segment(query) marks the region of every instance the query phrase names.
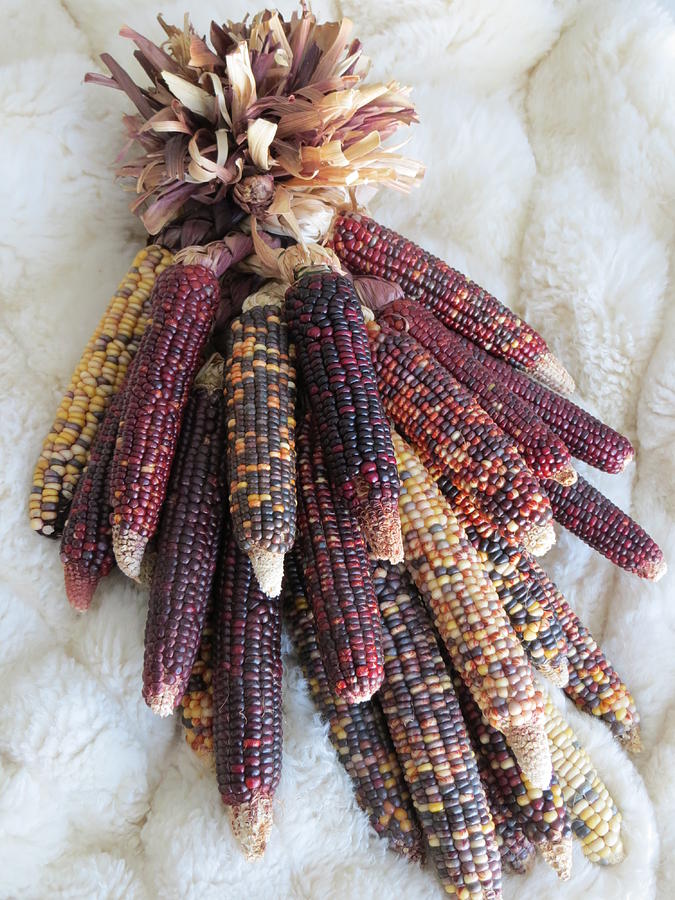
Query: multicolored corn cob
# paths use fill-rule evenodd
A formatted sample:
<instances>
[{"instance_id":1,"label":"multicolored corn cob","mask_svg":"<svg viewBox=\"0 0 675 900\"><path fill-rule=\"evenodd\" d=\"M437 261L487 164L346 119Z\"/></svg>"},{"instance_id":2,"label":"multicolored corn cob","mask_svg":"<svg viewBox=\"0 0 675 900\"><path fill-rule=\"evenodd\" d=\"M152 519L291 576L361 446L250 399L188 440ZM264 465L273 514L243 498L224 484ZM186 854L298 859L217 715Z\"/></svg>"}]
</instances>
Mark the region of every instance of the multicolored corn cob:
<instances>
[{"instance_id":1,"label":"multicolored corn cob","mask_svg":"<svg viewBox=\"0 0 675 900\"><path fill-rule=\"evenodd\" d=\"M358 525L344 505L338 502L331 489L320 442L312 439L314 433L313 418L308 415L300 426L297 436L298 514L298 536L308 597L311 603L317 630L317 640L331 689L336 696L352 704L371 698L383 681L382 628L377 602L373 588L365 545Z\"/></svg>"},{"instance_id":2,"label":"multicolored corn cob","mask_svg":"<svg viewBox=\"0 0 675 900\"><path fill-rule=\"evenodd\" d=\"M188 746L203 760L213 760L213 723L214 713L213 690L214 640L214 609L208 607L198 653L192 667L185 692L182 698L180 707L181 721Z\"/></svg>"},{"instance_id":3,"label":"multicolored corn cob","mask_svg":"<svg viewBox=\"0 0 675 900\"><path fill-rule=\"evenodd\" d=\"M524 651L474 550L445 499L415 453L398 435L393 434L394 444L401 482L400 507L406 566L431 613L456 669L469 688L487 720L506 735L524 772L536 787L548 787L551 775L550 755L544 734L542 697L534 683L531 669Z\"/></svg>"},{"instance_id":4,"label":"multicolored corn cob","mask_svg":"<svg viewBox=\"0 0 675 900\"><path fill-rule=\"evenodd\" d=\"M574 391L574 382L562 365L549 350L543 338L523 320L488 293L442 261L395 232L362 215L350 213L336 217L333 229L332 245L337 255L354 274L371 274L399 284L408 297L432 309L442 323L460 333L494 355L501 357L546 384L570 394Z\"/></svg>"},{"instance_id":5,"label":"multicolored corn cob","mask_svg":"<svg viewBox=\"0 0 675 900\"><path fill-rule=\"evenodd\" d=\"M112 542L112 531L110 521L109 486L110 469L117 438L120 416L124 403L124 387L113 397L103 420L94 437L88 463L76 486L62 538L60 556L63 565L66 594L69 602L75 610L84 611L89 608L96 588L101 579L108 575L115 563Z\"/></svg>"},{"instance_id":6,"label":"multicolored corn cob","mask_svg":"<svg viewBox=\"0 0 675 900\"><path fill-rule=\"evenodd\" d=\"M280 315L285 289L280 285L269 285L245 301L241 315L232 322L226 358L225 391L227 402L228 461L230 509L235 539L251 560L259 585L269 596L278 596L281 590L284 554L292 547L295 537L296 497L295 472L295 353L293 345L289 345L287 325Z\"/></svg>"},{"instance_id":7,"label":"multicolored corn cob","mask_svg":"<svg viewBox=\"0 0 675 900\"><path fill-rule=\"evenodd\" d=\"M454 689L440 652L431 620L403 566L381 565L374 563L372 575L382 617L385 666L385 678L379 697L433 862L445 890L462 898L496 898L501 896L501 868L492 819Z\"/></svg>"},{"instance_id":8,"label":"multicolored corn cob","mask_svg":"<svg viewBox=\"0 0 675 900\"><path fill-rule=\"evenodd\" d=\"M416 448L432 474L437 477L448 475L454 485L466 493L471 493L477 506L490 516L506 539L524 544L536 552L546 552L554 541L550 506L537 480L529 470L513 444L479 406L471 394L461 385L411 336L373 322L368 325L373 360L384 406L401 432Z\"/></svg>"},{"instance_id":9,"label":"multicolored corn cob","mask_svg":"<svg viewBox=\"0 0 675 900\"><path fill-rule=\"evenodd\" d=\"M377 557L399 562L403 558L397 504L399 487L388 422L381 402L359 299L350 280L327 268L307 272L289 288L286 297L286 314L292 339L296 345L298 361L332 484L336 492L348 505L361 524L371 550Z\"/></svg>"},{"instance_id":10,"label":"multicolored corn cob","mask_svg":"<svg viewBox=\"0 0 675 900\"><path fill-rule=\"evenodd\" d=\"M143 338L127 387L128 400L113 463L111 498L113 509L113 544L117 563L124 573L133 578L138 577L146 544L156 531L185 407L193 378L202 361L202 351L208 337L219 302L218 279L213 269L199 263L177 263L162 273L155 285L152 297L152 322Z\"/></svg>"},{"instance_id":11,"label":"multicolored corn cob","mask_svg":"<svg viewBox=\"0 0 675 900\"><path fill-rule=\"evenodd\" d=\"M196 378L187 403L170 478L158 536L146 624L143 681L143 697L152 710L162 716L170 715L178 705L185 691L198 650L215 573L226 499L225 480L225 403L222 392L224 359L215 353Z\"/></svg>"},{"instance_id":12,"label":"multicolored corn cob","mask_svg":"<svg viewBox=\"0 0 675 900\"><path fill-rule=\"evenodd\" d=\"M640 718L632 695L589 631L583 624L555 584L534 559L529 558L533 578L540 588L545 606L552 610L564 633L567 646L567 659L569 679L565 692L579 708L606 722L612 732L634 753L641 749L639 726Z\"/></svg>"},{"instance_id":13,"label":"multicolored corn cob","mask_svg":"<svg viewBox=\"0 0 675 900\"><path fill-rule=\"evenodd\" d=\"M445 328L432 312L420 304L409 300L396 300L378 313L378 321L395 329L406 331L428 350L457 380L475 396L480 406L500 428L516 442L519 451L531 471L539 478L552 478L563 483L573 483L577 476L571 464L571 456L563 441L546 426L527 403L511 393L472 353L470 342L455 332Z\"/></svg>"},{"instance_id":14,"label":"multicolored corn cob","mask_svg":"<svg viewBox=\"0 0 675 900\"><path fill-rule=\"evenodd\" d=\"M620 830L622 817L609 793L577 737L547 696L545 701L546 728L551 750L554 770L558 778L574 835L581 841L583 853L593 862L607 865L620 863L624 856Z\"/></svg>"},{"instance_id":15,"label":"multicolored corn cob","mask_svg":"<svg viewBox=\"0 0 675 900\"><path fill-rule=\"evenodd\" d=\"M484 773L486 780L494 779L493 792L512 814L528 839L538 848L547 862L562 880L569 880L572 864L572 846L570 826L560 786L554 773L548 788L536 788L527 780L502 734L485 722L479 708L458 675L453 680L462 711L477 752L485 763L490 774Z\"/></svg>"},{"instance_id":16,"label":"multicolored corn cob","mask_svg":"<svg viewBox=\"0 0 675 900\"><path fill-rule=\"evenodd\" d=\"M629 572L656 582L667 572L667 565L660 548L638 523L620 509L580 475L576 484L566 487L550 480L545 481L545 489L550 500L555 520L613 563Z\"/></svg>"},{"instance_id":17,"label":"multicolored corn cob","mask_svg":"<svg viewBox=\"0 0 675 900\"><path fill-rule=\"evenodd\" d=\"M284 611L294 645L312 697L323 719L329 726L328 735L353 783L358 804L366 813L372 826L394 851L411 859L421 859L424 854L422 839L410 795L380 708L375 700L352 705L335 697L329 682L318 645L315 619L300 575L299 554L296 547L286 558L286 581Z\"/></svg>"},{"instance_id":18,"label":"multicolored corn cob","mask_svg":"<svg viewBox=\"0 0 675 900\"><path fill-rule=\"evenodd\" d=\"M88 461L90 448L111 399L118 391L124 379L129 363L134 356L147 325L150 307L149 298L157 277L172 261L172 253L161 246L150 245L137 254L129 271L121 283L88 343L72 376L69 387L60 404L51 430L44 443L34 473L29 502L30 523L33 530L46 536L57 537L61 535L75 488Z\"/></svg>"},{"instance_id":19,"label":"multicolored corn cob","mask_svg":"<svg viewBox=\"0 0 675 900\"><path fill-rule=\"evenodd\" d=\"M230 533L225 540L221 560L222 584L216 600L217 613L214 670L214 737L217 779L222 799L229 808L233 831L247 857L255 858L263 854L272 822L272 799L280 778L282 750L281 685L282 675L281 648L281 622L279 600L267 598L258 586L249 560Z\"/></svg>"}]
</instances>

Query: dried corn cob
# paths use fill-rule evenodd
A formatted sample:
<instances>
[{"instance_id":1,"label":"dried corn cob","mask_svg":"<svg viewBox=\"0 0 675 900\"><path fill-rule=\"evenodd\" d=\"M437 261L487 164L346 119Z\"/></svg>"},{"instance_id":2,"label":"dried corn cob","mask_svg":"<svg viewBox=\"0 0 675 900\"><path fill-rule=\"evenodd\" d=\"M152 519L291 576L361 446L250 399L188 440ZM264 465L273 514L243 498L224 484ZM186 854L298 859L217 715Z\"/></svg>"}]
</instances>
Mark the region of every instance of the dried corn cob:
<instances>
[{"instance_id":1,"label":"dried corn cob","mask_svg":"<svg viewBox=\"0 0 675 900\"><path fill-rule=\"evenodd\" d=\"M208 607L198 653L192 668L185 693L182 698L180 707L181 723L184 729L187 745L201 758L211 761L213 753L213 718L214 714L213 689L214 610Z\"/></svg>"},{"instance_id":2,"label":"dried corn cob","mask_svg":"<svg viewBox=\"0 0 675 900\"><path fill-rule=\"evenodd\" d=\"M545 603L554 613L566 637L569 681L564 691L579 708L605 721L613 733L633 752L638 752L641 748L639 729L639 716L633 697L591 634L577 616L557 587L533 558L529 558L533 578L540 587Z\"/></svg>"},{"instance_id":3,"label":"dried corn cob","mask_svg":"<svg viewBox=\"0 0 675 900\"><path fill-rule=\"evenodd\" d=\"M383 621L383 642L385 662L385 678L379 697L400 762L434 863L444 888L460 898L501 897L501 868L493 824L457 699L438 646L431 620L403 566L373 565L372 575Z\"/></svg>"},{"instance_id":4,"label":"dried corn cob","mask_svg":"<svg viewBox=\"0 0 675 900\"><path fill-rule=\"evenodd\" d=\"M331 490L320 443L312 440L313 420L308 415L297 432L298 470L298 532L307 588L316 623L318 643L332 692L347 702L358 702L370 698L378 689L384 676L381 640L381 620L371 580L365 545L357 524L347 509L337 502Z\"/></svg>"},{"instance_id":5,"label":"dried corn cob","mask_svg":"<svg viewBox=\"0 0 675 900\"><path fill-rule=\"evenodd\" d=\"M513 366L525 369L530 375L566 393L574 392L574 382L562 365L550 352L543 338L523 320L488 293L440 260L398 234L361 215L345 214L336 218L333 233L333 249L353 273L376 275L400 285L408 297L430 308L445 325L459 332L488 351L507 360Z\"/></svg>"},{"instance_id":6,"label":"dried corn cob","mask_svg":"<svg viewBox=\"0 0 675 900\"><path fill-rule=\"evenodd\" d=\"M436 626L447 647L455 667L471 691L487 720L506 735L523 769L536 787L547 787L551 774L550 757L544 736L542 698L534 684L529 663L491 584L454 514L414 452L395 432L393 438L401 483L400 510L407 566L435 621Z\"/></svg>"},{"instance_id":7,"label":"dried corn cob","mask_svg":"<svg viewBox=\"0 0 675 900\"><path fill-rule=\"evenodd\" d=\"M113 544L117 562L124 573L134 578L138 577L145 546L156 530L190 385L201 361L202 350L207 339L219 301L219 284L205 251L198 259L206 263L177 263L164 272L157 281L152 296L152 323L145 335L129 380L127 405L113 462L111 497L113 508Z\"/></svg>"},{"instance_id":8,"label":"dried corn cob","mask_svg":"<svg viewBox=\"0 0 675 900\"><path fill-rule=\"evenodd\" d=\"M403 559L397 506L398 482L388 422L381 403L359 300L350 281L327 268L305 273L286 293L286 311L291 337L296 344L298 361L308 395L332 484L359 519L371 549L378 557L399 561Z\"/></svg>"},{"instance_id":9,"label":"dried corn cob","mask_svg":"<svg viewBox=\"0 0 675 900\"><path fill-rule=\"evenodd\" d=\"M565 397L532 380L509 365L485 352L478 346L468 343L468 347L478 361L492 373L494 379L506 391L528 403L539 418L556 434L561 438L573 456L597 468L610 473L619 473L634 459L634 450L629 440Z\"/></svg>"},{"instance_id":10,"label":"dried corn cob","mask_svg":"<svg viewBox=\"0 0 675 900\"><path fill-rule=\"evenodd\" d=\"M546 728L551 750L554 770L558 778L571 823L572 831L581 842L583 852L591 861L606 865L619 863L624 856L620 830L622 817L609 793L575 734L551 702L550 696L545 697Z\"/></svg>"},{"instance_id":11,"label":"dried corn cob","mask_svg":"<svg viewBox=\"0 0 675 900\"><path fill-rule=\"evenodd\" d=\"M378 321L399 330L405 330L421 344L463 385L475 396L480 406L501 429L514 440L527 465L537 477L553 478L562 483L574 483L577 474L571 465L571 456L563 441L546 426L527 403L512 394L473 356L470 343L458 334L444 327L431 311L411 300L396 300L378 313Z\"/></svg>"},{"instance_id":12,"label":"dried corn cob","mask_svg":"<svg viewBox=\"0 0 675 900\"><path fill-rule=\"evenodd\" d=\"M562 880L568 880L571 874L572 858L572 846L569 822L559 783L554 773L546 789L535 788L525 777L502 733L487 724L471 695L459 677L455 675L453 681L464 717L473 739L477 754L485 762L490 774L484 773L486 780L494 779L493 792L512 814L528 839L538 848L547 862Z\"/></svg>"},{"instance_id":13,"label":"dried corn cob","mask_svg":"<svg viewBox=\"0 0 675 900\"><path fill-rule=\"evenodd\" d=\"M378 384L385 408L403 434L418 450L432 474L438 477L448 474L454 485L466 493L472 493L475 503L492 518L503 535L512 541L523 543L534 552L546 552L554 540L550 506L539 485L512 443L479 406L471 394L463 387L412 336L369 322L368 329Z\"/></svg>"},{"instance_id":14,"label":"dried corn cob","mask_svg":"<svg viewBox=\"0 0 675 900\"><path fill-rule=\"evenodd\" d=\"M224 360L215 353L194 381L187 404L173 464L159 530L146 625L143 679L143 697L152 710L162 716L170 715L178 705L185 691L198 650L214 578L225 503L225 403L222 393Z\"/></svg>"},{"instance_id":15,"label":"dried corn cob","mask_svg":"<svg viewBox=\"0 0 675 900\"><path fill-rule=\"evenodd\" d=\"M318 645L314 616L299 573L298 549L286 556L286 582L284 610L296 650L313 699L323 719L329 726L328 735L354 785L357 802L366 813L372 826L394 851L411 859L420 859L423 855L422 839L412 804L389 733L377 701L349 704L333 695Z\"/></svg>"},{"instance_id":16,"label":"dried corn cob","mask_svg":"<svg viewBox=\"0 0 675 900\"><path fill-rule=\"evenodd\" d=\"M29 504L30 523L33 529L46 536L57 537L61 534L75 489L89 458L90 447L112 396L117 393L147 325L149 310L149 299L156 277L171 263L172 254L162 246L150 245L136 255L131 268L121 283L88 343L72 376L68 390L62 400L50 432L45 441L34 472Z\"/></svg>"},{"instance_id":17,"label":"dried corn cob","mask_svg":"<svg viewBox=\"0 0 675 900\"><path fill-rule=\"evenodd\" d=\"M101 579L109 574L114 565L114 558L110 520L109 487L110 468L117 438L120 416L124 402L124 387L112 399L104 418L93 439L88 464L77 484L62 538L60 556L64 569L66 595L72 607L80 612L88 609L97 586Z\"/></svg>"},{"instance_id":18,"label":"dried corn cob","mask_svg":"<svg viewBox=\"0 0 675 900\"><path fill-rule=\"evenodd\" d=\"M213 681L214 685L214 737L217 778L222 799L229 808L233 830L248 858L262 856L272 822L272 798L280 778L282 747L281 693L281 630L279 600L269 598L261 592L254 577L250 561L229 532L225 541L221 558L222 583L217 600L217 616Z\"/></svg>"},{"instance_id":19,"label":"dried corn cob","mask_svg":"<svg viewBox=\"0 0 675 900\"><path fill-rule=\"evenodd\" d=\"M295 537L295 369L293 344L289 346L287 325L281 318L281 305L285 290L279 285L269 285L246 300L241 315L232 322L228 345L225 384L228 414L228 457L230 508L235 537L239 545L248 555L262 590L270 596L278 596L281 590L284 554L292 547Z\"/></svg>"},{"instance_id":20,"label":"dried corn cob","mask_svg":"<svg viewBox=\"0 0 675 900\"><path fill-rule=\"evenodd\" d=\"M645 530L580 475L576 484L566 487L552 481L545 481L545 488L550 500L555 520L613 563L627 571L656 582L667 572L667 566L661 550Z\"/></svg>"}]
</instances>

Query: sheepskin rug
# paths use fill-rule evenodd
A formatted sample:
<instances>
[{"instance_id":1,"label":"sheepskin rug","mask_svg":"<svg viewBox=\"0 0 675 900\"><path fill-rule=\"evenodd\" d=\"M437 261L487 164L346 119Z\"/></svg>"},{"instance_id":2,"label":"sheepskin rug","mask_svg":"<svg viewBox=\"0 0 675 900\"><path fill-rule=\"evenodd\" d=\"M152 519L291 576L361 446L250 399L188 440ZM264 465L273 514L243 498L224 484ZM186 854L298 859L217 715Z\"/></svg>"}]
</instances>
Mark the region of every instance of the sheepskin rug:
<instances>
[{"instance_id":1,"label":"sheepskin rug","mask_svg":"<svg viewBox=\"0 0 675 900\"><path fill-rule=\"evenodd\" d=\"M122 898L126 900L238 898L438 898L442 893L432 871L399 861L369 829L306 692L295 658L286 646L284 692L284 766L267 855L255 865L244 862L231 836L212 773L189 753L177 721L154 718L140 697L145 595L115 574L102 586L88 615L78 616L66 605L57 545L31 533L25 508L34 460L81 349L144 236L112 174L125 98L81 83L104 49L129 65L132 48L116 34L123 22L157 39L157 0L5 0L0 34L1 152L1 321L0 629L0 898ZM675 30L669 9L646 0L397 0L345 0L314 5L320 16L349 15L374 61L374 75L411 83L421 116L407 149L429 166L422 187L410 196L380 197L372 208L379 218L441 255L528 318L576 376L579 401L632 438L638 462L619 478L590 472L591 480L642 523L675 561L674 485L675 399L675 306L673 298L675 167ZM601 724L565 708L624 814L625 862L610 870L588 864L576 846L573 878L561 885L541 860L527 877L506 876L505 898L647 899L675 897L675 671L673 578L651 585L621 571L563 532L545 564L632 688L641 712L644 753L630 760ZM254 8L239 0L192 6L197 29ZM169 21L181 21L186 1L163 0L160 8Z\"/></svg>"}]
</instances>

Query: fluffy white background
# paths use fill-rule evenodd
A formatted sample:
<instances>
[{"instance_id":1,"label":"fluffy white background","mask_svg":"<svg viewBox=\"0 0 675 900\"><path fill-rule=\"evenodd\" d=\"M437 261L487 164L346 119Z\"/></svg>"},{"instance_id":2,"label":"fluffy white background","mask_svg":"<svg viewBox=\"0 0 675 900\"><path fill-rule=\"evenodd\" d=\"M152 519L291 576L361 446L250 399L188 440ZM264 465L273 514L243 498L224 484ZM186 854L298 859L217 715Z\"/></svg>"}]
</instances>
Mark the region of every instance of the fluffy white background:
<instances>
[{"instance_id":1,"label":"fluffy white background","mask_svg":"<svg viewBox=\"0 0 675 900\"><path fill-rule=\"evenodd\" d=\"M285 678L285 759L274 828L265 861L247 867L232 842L212 776L191 757L174 722L154 719L140 698L144 596L116 575L108 579L89 614L79 619L65 603L56 545L30 533L25 508L33 462L76 358L143 236L109 170L120 143L122 97L81 83L104 48L128 64L131 48L115 34L123 22L157 38L156 0L40 0L39 4L5 0L0 45L0 164L2 340L0 576L0 898L298 898L439 897L434 875L396 859L369 830L306 695L302 678L289 658ZM376 62L376 74L413 83L422 121L409 148L429 165L424 186L409 198L389 197L375 207L381 218L452 261L539 327L576 376L581 402L632 437L638 462L622 478L592 476L594 482L640 519L675 561L673 450L675 438L675 308L672 295L675 180L675 30L667 13L652 3L561 0L403 0L397 3L351 0L342 4ZM505 897L672 898L675 894L675 780L675 677L673 580L651 586L619 571L565 534L546 563L633 688L643 719L644 753L633 764L600 725L570 712L625 816L626 862L610 871L587 865L577 848L572 882L560 886L541 862L526 879L506 878ZM237 17L247 4L231 1L210 7L221 17ZM186 1L161 3L168 20L180 20ZM206 4L193 4L199 29L208 27ZM335 16L336 7L317 3L316 11Z\"/></svg>"}]
</instances>

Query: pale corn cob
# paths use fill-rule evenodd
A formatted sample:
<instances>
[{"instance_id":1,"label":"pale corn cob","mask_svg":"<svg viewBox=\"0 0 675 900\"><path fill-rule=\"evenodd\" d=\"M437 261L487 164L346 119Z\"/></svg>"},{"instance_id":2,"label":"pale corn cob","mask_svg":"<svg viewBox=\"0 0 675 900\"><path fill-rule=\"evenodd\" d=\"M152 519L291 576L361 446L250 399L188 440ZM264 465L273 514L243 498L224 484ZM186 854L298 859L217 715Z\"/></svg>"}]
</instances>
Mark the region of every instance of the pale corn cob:
<instances>
[{"instance_id":1,"label":"pale corn cob","mask_svg":"<svg viewBox=\"0 0 675 900\"><path fill-rule=\"evenodd\" d=\"M550 745L554 770L558 778L569 815L573 833L581 842L584 855L593 862L604 864L617 864L623 859L624 853L620 831L622 817L587 753L572 730L552 703L550 697L545 696L545 712L546 730Z\"/></svg>"},{"instance_id":2,"label":"pale corn cob","mask_svg":"<svg viewBox=\"0 0 675 900\"><path fill-rule=\"evenodd\" d=\"M506 735L523 769L536 787L547 787L551 776L550 754L544 736L542 696L535 685L528 660L491 583L451 509L415 453L398 435L393 434L401 486L399 508L404 539L405 561L416 585L432 614L437 628L447 647L455 667L471 691L487 720Z\"/></svg>"}]
</instances>

